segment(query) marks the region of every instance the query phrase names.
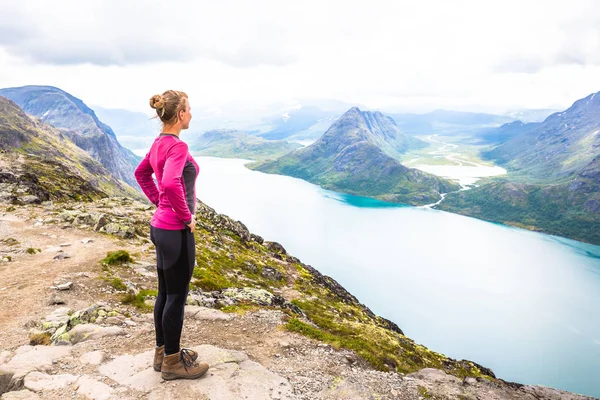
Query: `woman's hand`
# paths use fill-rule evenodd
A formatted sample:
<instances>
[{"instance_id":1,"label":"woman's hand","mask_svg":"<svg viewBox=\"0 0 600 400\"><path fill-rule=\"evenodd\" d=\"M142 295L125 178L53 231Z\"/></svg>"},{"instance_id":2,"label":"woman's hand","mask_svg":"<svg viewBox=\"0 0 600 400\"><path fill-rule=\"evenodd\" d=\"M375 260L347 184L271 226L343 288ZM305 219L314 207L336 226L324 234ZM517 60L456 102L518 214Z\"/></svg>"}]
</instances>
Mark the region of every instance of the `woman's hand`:
<instances>
[{"instance_id":1,"label":"woman's hand","mask_svg":"<svg viewBox=\"0 0 600 400\"><path fill-rule=\"evenodd\" d=\"M187 225L192 233L195 231L195 227L196 219L195 215L192 215L192 219L190 223L190 224Z\"/></svg>"}]
</instances>

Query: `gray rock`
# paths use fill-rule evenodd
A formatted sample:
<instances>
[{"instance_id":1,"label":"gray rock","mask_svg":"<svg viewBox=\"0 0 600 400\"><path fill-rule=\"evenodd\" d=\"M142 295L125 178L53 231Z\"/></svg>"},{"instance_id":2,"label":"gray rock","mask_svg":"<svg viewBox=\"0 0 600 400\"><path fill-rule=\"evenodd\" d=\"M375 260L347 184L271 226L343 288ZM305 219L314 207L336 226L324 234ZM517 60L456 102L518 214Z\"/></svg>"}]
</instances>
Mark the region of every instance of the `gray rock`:
<instances>
[{"instance_id":1,"label":"gray rock","mask_svg":"<svg viewBox=\"0 0 600 400\"><path fill-rule=\"evenodd\" d=\"M83 354L80 358L80 361L85 364L100 365L104 360L106 356L104 352L97 350L98 351L94 351Z\"/></svg>"},{"instance_id":2,"label":"gray rock","mask_svg":"<svg viewBox=\"0 0 600 400\"><path fill-rule=\"evenodd\" d=\"M68 333L68 341L73 344L88 340L109 336L116 336L126 334L122 328L114 326L106 327L99 326L94 324L80 324L71 329Z\"/></svg>"},{"instance_id":3,"label":"gray rock","mask_svg":"<svg viewBox=\"0 0 600 400\"><path fill-rule=\"evenodd\" d=\"M65 253L60 253L53 257L54 260L61 260L71 258L71 256L69 254Z\"/></svg>"},{"instance_id":4,"label":"gray rock","mask_svg":"<svg viewBox=\"0 0 600 400\"><path fill-rule=\"evenodd\" d=\"M122 385L147 393L145 398L149 399L182 398L209 398L213 400L247 399L252 400L272 399L278 397L282 399L297 399L293 394L292 387L286 379L271 372L259 364L248 359L247 355L242 352L223 349L209 345L203 345L192 348L199 353L198 361L207 362L210 366L209 372L201 379L187 381L174 381L167 384L163 384L159 374L153 371L151 364L154 352L153 350L133 356L129 355L124 355L100 367L99 372Z\"/></svg>"},{"instance_id":5,"label":"gray rock","mask_svg":"<svg viewBox=\"0 0 600 400\"><path fill-rule=\"evenodd\" d=\"M91 378L86 376L82 376L78 381L79 388L77 389L77 393L90 399L95 400L106 400L110 399L113 394L113 389L109 386L103 383Z\"/></svg>"},{"instance_id":6,"label":"gray rock","mask_svg":"<svg viewBox=\"0 0 600 400\"><path fill-rule=\"evenodd\" d=\"M198 320L212 320L210 321L219 320L229 320L233 318L233 315L215 309L204 307L198 307L198 311L195 313L194 318Z\"/></svg>"},{"instance_id":7,"label":"gray rock","mask_svg":"<svg viewBox=\"0 0 600 400\"><path fill-rule=\"evenodd\" d=\"M25 376L32 371L46 371L50 369L54 362L70 355L71 351L71 347L39 346L31 346L27 345L19 347L16 351L15 354L6 364L0 365L0 394L8 391L17 390L22 387Z\"/></svg>"},{"instance_id":8,"label":"gray rock","mask_svg":"<svg viewBox=\"0 0 600 400\"><path fill-rule=\"evenodd\" d=\"M28 390L17 390L19 391L14 391L3 394L1 397L2 400L40 400L40 397L35 393ZM1 390L0 393L2 393Z\"/></svg>"},{"instance_id":9,"label":"gray rock","mask_svg":"<svg viewBox=\"0 0 600 400\"><path fill-rule=\"evenodd\" d=\"M64 291L69 290L72 288L73 284L71 281L65 283L57 285L54 288L57 290ZM55 258L56 260L56 257Z\"/></svg>"},{"instance_id":10,"label":"gray rock","mask_svg":"<svg viewBox=\"0 0 600 400\"><path fill-rule=\"evenodd\" d=\"M65 300L55 293L53 293L50 297L48 301L48 305L60 305L65 304Z\"/></svg>"},{"instance_id":11,"label":"gray rock","mask_svg":"<svg viewBox=\"0 0 600 400\"><path fill-rule=\"evenodd\" d=\"M280 272L273 268L269 267L264 267L261 273L262 276L267 278L268 279L279 281L283 279L283 275Z\"/></svg>"},{"instance_id":12,"label":"gray rock","mask_svg":"<svg viewBox=\"0 0 600 400\"><path fill-rule=\"evenodd\" d=\"M77 381L78 377L70 374L50 375L43 373L34 371L26 375L24 382L24 387L32 391L37 392L44 390L53 390L64 389L69 385Z\"/></svg>"}]
</instances>

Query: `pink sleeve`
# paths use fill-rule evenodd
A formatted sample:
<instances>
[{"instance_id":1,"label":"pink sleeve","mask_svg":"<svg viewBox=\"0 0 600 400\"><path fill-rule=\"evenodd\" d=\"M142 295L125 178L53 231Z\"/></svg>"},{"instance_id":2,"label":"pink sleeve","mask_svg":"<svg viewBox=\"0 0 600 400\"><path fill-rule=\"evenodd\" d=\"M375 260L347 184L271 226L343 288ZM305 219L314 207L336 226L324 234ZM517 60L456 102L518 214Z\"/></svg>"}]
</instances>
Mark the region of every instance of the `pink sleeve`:
<instances>
[{"instance_id":1,"label":"pink sleeve","mask_svg":"<svg viewBox=\"0 0 600 400\"><path fill-rule=\"evenodd\" d=\"M184 183L182 179L182 175L187 159L188 151L188 147L183 141L177 141L174 145L169 148L166 155L166 159L163 172L162 181L163 188L172 208L180 219L182 221L187 224L192 220L192 215L188 207L185 196Z\"/></svg>"},{"instance_id":2,"label":"pink sleeve","mask_svg":"<svg viewBox=\"0 0 600 400\"><path fill-rule=\"evenodd\" d=\"M152 177L153 171L152 167L149 161L149 152L141 162L138 166L135 171L135 177L143 192L154 205L158 205L159 199L159 192L155 182Z\"/></svg>"}]
</instances>

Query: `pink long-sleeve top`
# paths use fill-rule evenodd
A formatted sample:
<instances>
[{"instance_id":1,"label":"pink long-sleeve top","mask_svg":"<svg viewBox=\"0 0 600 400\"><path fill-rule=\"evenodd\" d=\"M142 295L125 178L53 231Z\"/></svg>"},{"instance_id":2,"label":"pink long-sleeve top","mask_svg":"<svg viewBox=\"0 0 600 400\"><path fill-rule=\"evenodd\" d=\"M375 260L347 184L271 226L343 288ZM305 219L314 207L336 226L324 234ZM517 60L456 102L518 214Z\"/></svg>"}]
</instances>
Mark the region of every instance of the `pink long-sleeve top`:
<instances>
[{"instance_id":1,"label":"pink long-sleeve top","mask_svg":"<svg viewBox=\"0 0 600 400\"><path fill-rule=\"evenodd\" d=\"M157 208L151 220L151 225L157 228L169 230L178 230L185 229L186 225L190 223L195 212L196 199L195 190L195 184L199 171L199 166L188 151L188 146L175 135L169 134L160 134L153 143L148 153L135 170L135 177L146 196ZM156 178L157 185L152 177L153 173Z\"/></svg>"}]
</instances>

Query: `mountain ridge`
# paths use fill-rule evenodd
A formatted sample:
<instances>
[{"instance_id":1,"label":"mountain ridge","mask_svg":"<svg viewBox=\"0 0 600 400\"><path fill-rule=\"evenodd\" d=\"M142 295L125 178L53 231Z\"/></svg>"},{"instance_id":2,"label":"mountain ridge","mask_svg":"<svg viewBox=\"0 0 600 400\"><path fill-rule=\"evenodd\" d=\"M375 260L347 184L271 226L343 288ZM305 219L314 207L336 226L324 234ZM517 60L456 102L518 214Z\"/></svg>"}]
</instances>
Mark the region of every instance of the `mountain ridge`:
<instances>
[{"instance_id":1,"label":"mountain ridge","mask_svg":"<svg viewBox=\"0 0 600 400\"><path fill-rule=\"evenodd\" d=\"M133 171L141 159L130 151L121 146L111 128L99 120L92 109L86 106L83 101L58 88L50 86L32 86L28 86L0 89L0 95L12 100L27 113L63 131L76 145L84 150L101 163L113 176L124 181L133 187L138 187Z\"/></svg>"}]
</instances>

